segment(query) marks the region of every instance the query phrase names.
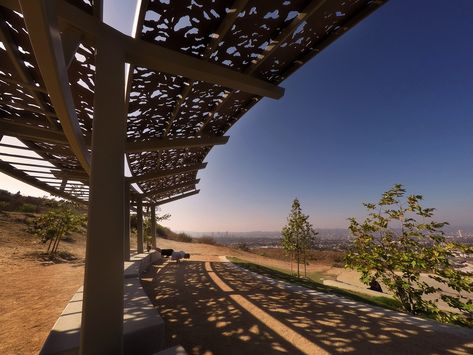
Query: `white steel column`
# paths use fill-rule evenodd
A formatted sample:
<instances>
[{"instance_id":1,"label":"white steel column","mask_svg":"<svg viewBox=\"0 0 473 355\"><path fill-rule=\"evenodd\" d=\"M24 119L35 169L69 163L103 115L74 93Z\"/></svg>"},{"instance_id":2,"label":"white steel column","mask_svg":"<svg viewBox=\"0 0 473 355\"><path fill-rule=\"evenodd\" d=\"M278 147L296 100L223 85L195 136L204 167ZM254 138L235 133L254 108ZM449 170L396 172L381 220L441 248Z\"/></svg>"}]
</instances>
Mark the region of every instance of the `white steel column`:
<instances>
[{"instance_id":1,"label":"white steel column","mask_svg":"<svg viewBox=\"0 0 473 355\"><path fill-rule=\"evenodd\" d=\"M156 249L157 246L156 241L156 207L155 205L151 205L151 230L152 244L152 248L155 249Z\"/></svg>"},{"instance_id":2,"label":"white steel column","mask_svg":"<svg viewBox=\"0 0 473 355\"><path fill-rule=\"evenodd\" d=\"M136 216L137 226L137 252L139 253L143 253L144 251L144 243L143 222L143 211L142 200L140 196L138 196L137 199L137 212Z\"/></svg>"},{"instance_id":3,"label":"white steel column","mask_svg":"<svg viewBox=\"0 0 473 355\"><path fill-rule=\"evenodd\" d=\"M124 249L123 244L124 224L124 154L126 131L126 115L124 101L124 57L121 48L114 42L98 34L96 45L96 63L93 130L92 145L92 160L90 182L90 192L84 288L80 354L121 354L123 350L123 271Z\"/></svg>"}]
</instances>

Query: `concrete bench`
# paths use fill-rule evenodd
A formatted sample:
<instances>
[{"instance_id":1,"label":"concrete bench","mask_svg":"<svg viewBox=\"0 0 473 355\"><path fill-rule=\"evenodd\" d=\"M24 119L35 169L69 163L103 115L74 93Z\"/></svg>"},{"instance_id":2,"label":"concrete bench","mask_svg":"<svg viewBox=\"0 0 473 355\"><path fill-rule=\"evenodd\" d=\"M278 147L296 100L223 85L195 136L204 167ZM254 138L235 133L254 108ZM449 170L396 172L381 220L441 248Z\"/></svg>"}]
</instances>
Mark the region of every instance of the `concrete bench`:
<instances>
[{"instance_id":1,"label":"concrete bench","mask_svg":"<svg viewBox=\"0 0 473 355\"><path fill-rule=\"evenodd\" d=\"M124 327L123 331L124 337L124 354L151 354L155 353L164 346L164 322L157 311L153 306L140 284L139 274L146 269L153 263L159 261L159 253L134 255L131 261L124 264ZM82 311L83 288L81 287L73 296L56 322L42 347L40 354L59 354L63 355L78 354L80 341L80 331Z\"/></svg>"}]
</instances>

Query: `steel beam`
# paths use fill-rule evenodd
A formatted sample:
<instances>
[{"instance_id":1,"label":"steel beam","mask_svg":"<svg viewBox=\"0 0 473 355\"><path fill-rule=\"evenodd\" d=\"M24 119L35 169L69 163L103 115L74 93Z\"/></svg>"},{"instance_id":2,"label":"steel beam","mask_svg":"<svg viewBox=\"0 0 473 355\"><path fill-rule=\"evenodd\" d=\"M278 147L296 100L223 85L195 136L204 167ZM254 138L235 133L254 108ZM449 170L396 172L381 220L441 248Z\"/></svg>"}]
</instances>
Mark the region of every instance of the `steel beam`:
<instances>
[{"instance_id":1,"label":"steel beam","mask_svg":"<svg viewBox=\"0 0 473 355\"><path fill-rule=\"evenodd\" d=\"M81 171L55 171L51 173L56 177L60 179L75 180L84 181L88 181L89 177L85 172Z\"/></svg>"},{"instance_id":2,"label":"steel beam","mask_svg":"<svg viewBox=\"0 0 473 355\"><path fill-rule=\"evenodd\" d=\"M190 182L186 182L169 187L165 188L152 190L142 194L142 197L145 198L151 197L156 195L174 191L181 188L190 187L197 185L200 181L200 179L196 179L196 180Z\"/></svg>"},{"instance_id":3,"label":"steel beam","mask_svg":"<svg viewBox=\"0 0 473 355\"><path fill-rule=\"evenodd\" d=\"M71 200L85 205L85 202L55 188L49 185L45 182L37 179L16 168L8 163L0 160L0 172L1 172L14 178L25 183L44 191L56 196Z\"/></svg>"},{"instance_id":4,"label":"steel beam","mask_svg":"<svg viewBox=\"0 0 473 355\"><path fill-rule=\"evenodd\" d=\"M218 29L214 32L215 36L212 37L203 54L202 59L207 60L209 59L212 53L223 39L234 23L237 18L239 13L246 7L248 0L235 0L229 10L223 21L219 25ZM174 109L172 113L165 131L164 136L166 137L175 120L178 116L183 104L190 93L195 82L192 80L191 82L184 86Z\"/></svg>"},{"instance_id":5,"label":"steel beam","mask_svg":"<svg viewBox=\"0 0 473 355\"><path fill-rule=\"evenodd\" d=\"M23 111L21 112L26 111L34 113L43 115L51 118L57 118L56 114L46 110L47 109L43 109L16 101L13 100L7 101L0 100L0 105L8 106L9 107L14 109L18 111L18 110Z\"/></svg>"},{"instance_id":6,"label":"steel beam","mask_svg":"<svg viewBox=\"0 0 473 355\"><path fill-rule=\"evenodd\" d=\"M63 48L58 26L54 3L50 1L44 0L28 1L30 0L20 0L20 4L30 39L41 74L52 103L58 116L65 134L72 150L75 154L84 170L90 174L90 156L83 138L82 132L78 121L70 88L68 75L64 55Z\"/></svg>"},{"instance_id":7,"label":"steel beam","mask_svg":"<svg viewBox=\"0 0 473 355\"><path fill-rule=\"evenodd\" d=\"M47 90L41 87L30 84L23 81L17 80L16 78L10 77L0 74L0 81L4 81L14 85L20 86L18 87L22 88L26 88L26 89L38 92L45 94L47 94Z\"/></svg>"},{"instance_id":8,"label":"steel beam","mask_svg":"<svg viewBox=\"0 0 473 355\"><path fill-rule=\"evenodd\" d=\"M46 128L30 126L19 124L12 122L8 122L3 119L0 123L0 128L1 132L5 135L22 138L30 140L50 143L61 144L68 144L67 140L65 136L62 132L56 131L51 130Z\"/></svg>"},{"instance_id":9,"label":"steel beam","mask_svg":"<svg viewBox=\"0 0 473 355\"><path fill-rule=\"evenodd\" d=\"M96 43L94 109L92 147L92 167L90 177L90 192L86 252L83 305L81 331L80 354L121 354L123 350L123 265L124 255L123 238L125 226L124 209L125 182L124 171L124 158L126 130L126 114L124 102L124 75L125 65L123 52L116 44L101 36Z\"/></svg>"},{"instance_id":10,"label":"steel beam","mask_svg":"<svg viewBox=\"0 0 473 355\"><path fill-rule=\"evenodd\" d=\"M370 2L365 6L360 9L354 14L343 22L337 25L337 29L329 33L320 41L318 45L312 47L306 53L302 53L300 57L293 61L291 66L284 72L284 77L288 77L294 73L298 69L340 37L355 26L361 21L387 2L387 0L376 0Z\"/></svg>"},{"instance_id":11,"label":"steel beam","mask_svg":"<svg viewBox=\"0 0 473 355\"><path fill-rule=\"evenodd\" d=\"M252 75L260 65L264 63L284 42L287 38L293 34L301 24L320 9L328 0L312 0L297 17L292 20L286 27L273 38L271 39L269 44L261 55L252 61L252 64L244 71L248 75ZM233 92L229 92L223 99L208 115L207 119L204 122L199 131L199 133L203 132L216 113L223 107L230 98Z\"/></svg>"},{"instance_id":12,"label":"steel beam","mask_svg":"<svg viewBox=\"0 0 473 355\"><path fill-rule=\"evenodd\" d=\"M175 201L184 198L197 194L201 191L200 190L196 190L191 192L190 192L179 195L174 197L159 201L156 203L160 205Z\"/></svg>"},{"instance_id":13,"label":"steel beam","mask_svg":"<svg viewBox=\"0 0 473 355\"><path fill-rule=\"evenodd\" d=\"M0 24L0 40L3 42L7 52L7 56L9 57L13 67L16 72L15 76L19 78L22 82L28 83L32 81L30 76L22 60L21 61L22 56L17 46L13 44L13 41L9 32L9 28L4 20ZM31 95L34 100L38 105L43 112L47 120L50 127L57 130L58 128L57 124L53 118L47 114L46 106L39 93L35 90L30 89L25 86L24 88L29 90Z\"/></svg>"},{"instance_id":14,"label":"steel beam","mask_svg":"<svg viewBox=\"0 0 473 355\"><path fill-rule=\"evenodd\" d=\"M39 147L34 144L30 143L30 145L26 147L14 145L10 144L0 143L0 147L10 148L14 149L30 151L30 152L33 151L37 153L49 154L65 156L74 156L73 154L68 148L64 149L59 149L56 147L50 147L46 149L41 147ZM0 122L0 130L2 126Z\"/></svg>"},{"instance_id":15,"label":"steel beam","mask_svg":"<svg viewBox=\"0 0 473 355\"><path fill-rule=\"evenodd\" d=\"M194 80L202 81L250 93L254 95L279 99L284 95L284 89L276 85L210 62L139 39L127 36L64 1L56 0L58 14L63 20L77 28L83 30L85 35L94 43L98 34L108 37L110 41L121 44L126 53L126 61L136 66L140 66L175 75L179 75Z\"/></svg>"},{"instance_id":16,"label":"steel beam","mask_svg":"<svg viewBox=\"0 0 473 355\"><path fill-rule=\"evenodd\" d=\"M61 31L61 38L63 46L63 51L65 63L67 68L71 65L81 41L81 32L73 28L69 27Z\"/></svg>"},{"instance_id":17,"label":"steel beam","mask_svg":"<svg viewBox=\"0 0 473 355\"><path fill-rule=\"evenodd\" d=\"M149 151L158 151L168 149L175 149L190 148L203 147L217 145L222 145L227 143L229 138L228 136L206 136L208 137L192 138L185 138L163 139L153 139L144 141L128 142L126 146L126 153L135 153Z\"/></svg>"},{"instance_id":18,"label":"steel beam","mask_svg":"<svg viewBox=\"0 0 473 355\"><path fill-rule=\"evenodd\" d=\"M174 169L170 170L159 170L154 172L146 173L141 175L135 176L128 178L129 183L137 183L149 180L166 177L174 175L187 173L206 168L207 163L203 163L201 164Z\"/></svg>"}]
</instances>

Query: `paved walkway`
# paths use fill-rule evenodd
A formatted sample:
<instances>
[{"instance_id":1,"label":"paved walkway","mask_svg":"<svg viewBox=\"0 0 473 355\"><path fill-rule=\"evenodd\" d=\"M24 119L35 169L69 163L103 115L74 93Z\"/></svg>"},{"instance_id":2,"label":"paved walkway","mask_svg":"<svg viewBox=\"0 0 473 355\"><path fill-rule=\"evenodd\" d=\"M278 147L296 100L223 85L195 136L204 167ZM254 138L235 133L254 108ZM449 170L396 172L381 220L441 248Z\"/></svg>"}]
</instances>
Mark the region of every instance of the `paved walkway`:
<instances>
[{"instance_id":1,"label":"paved walkway","mask_svg":"<svg viewBox=\"0 0 473 355\"><path fill-rule=\"evenodd\" d=\"M303 353L316 354L348 353L359 354L473 354L473 330L444 325L367 305L339 297L290 285L260 276L225 262L221 262L217 256L200 260L185 261L178 264L171 262L158 267L144 279L145 286L166 323L166 334L168 345L181 344L191 354L299 354Z\"/></svg>"}]
</instances>

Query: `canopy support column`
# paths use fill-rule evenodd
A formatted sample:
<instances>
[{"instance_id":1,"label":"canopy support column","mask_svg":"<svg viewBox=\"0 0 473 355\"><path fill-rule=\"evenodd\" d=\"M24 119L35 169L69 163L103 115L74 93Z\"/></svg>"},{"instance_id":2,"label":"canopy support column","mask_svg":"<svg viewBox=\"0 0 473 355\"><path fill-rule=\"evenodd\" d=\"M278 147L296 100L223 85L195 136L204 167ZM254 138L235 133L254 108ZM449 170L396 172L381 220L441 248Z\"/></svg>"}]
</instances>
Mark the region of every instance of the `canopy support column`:
<instances>
[{"instance_id":1,"label":"canopy support column","mask_svg":"<svg viewBox=\"0 0 473 355\"><path fill-rule=\"evenodd\" d=\"M156 207L157 206L153 205L151 207L151 230L152 244L152 248L155 249L156 249L157 245L156 240Z\"/></svg>"},{"instance_id":2,"label":"canopy support column","mask_svg":"<svg viewBox=\"0 0 473 355\"><path fill-rule=\"evenodd\" d=\"M89 202L83 303L81 331L80 354L123 354L123 269L124 249L123 245L124 225L124 193L125 189L124 164L124 157L126 133L126 114L124 102L124 56L120 47L100 35L97 39L93 130L92 145L92 159L90 181L90 198Z\"/></svg>"},{"instance_id":3,"label":"canopy support column","mask_svg":"<svg viewBox=\"0 0 473 355\"><path fill-rule=\"evenodd\" d=\"M137 221L137 252L139 253L143 253L144 251L143 220L143 206L141 197L138 197L137 200L137 207L136 205L137 211L136 219Z\"/></svg>"},{"instance_id":4,"label":"canopy support column","mask_svg":"<svg viewBox=\"0 0 473 355\"><path fill-rule=\"evenodd\" d=\"M126 261L130 261L130 185L126 182L125 181L124 198L124 260Z\"/></svg>"}]
</instances>

